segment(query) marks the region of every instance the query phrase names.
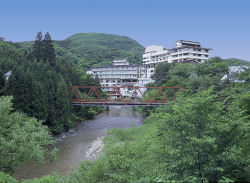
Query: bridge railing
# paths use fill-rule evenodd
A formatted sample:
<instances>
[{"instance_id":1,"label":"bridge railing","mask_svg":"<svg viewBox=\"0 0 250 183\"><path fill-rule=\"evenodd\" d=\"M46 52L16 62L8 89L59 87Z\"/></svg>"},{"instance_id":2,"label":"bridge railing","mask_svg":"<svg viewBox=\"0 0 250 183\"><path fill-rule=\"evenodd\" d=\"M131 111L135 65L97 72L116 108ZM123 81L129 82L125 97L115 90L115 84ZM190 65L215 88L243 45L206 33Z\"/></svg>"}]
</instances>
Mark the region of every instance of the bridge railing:
<instances>
[{"instance_id":1,"label":"bridge railing","mask_svg":"<svg viewBox=\"0 0 250 183\"><path fill-rule=\"evenodd\" d=\"M157 105L164 104L167 102L175 100L176 98L184 88L182 87L143 87L135 86L137 87L129 86L72 86L72 91L73 95L72 104L77 104L81 105L86 104L113 105L117 104L118 105Z\"/></svg>"}]
</instances>

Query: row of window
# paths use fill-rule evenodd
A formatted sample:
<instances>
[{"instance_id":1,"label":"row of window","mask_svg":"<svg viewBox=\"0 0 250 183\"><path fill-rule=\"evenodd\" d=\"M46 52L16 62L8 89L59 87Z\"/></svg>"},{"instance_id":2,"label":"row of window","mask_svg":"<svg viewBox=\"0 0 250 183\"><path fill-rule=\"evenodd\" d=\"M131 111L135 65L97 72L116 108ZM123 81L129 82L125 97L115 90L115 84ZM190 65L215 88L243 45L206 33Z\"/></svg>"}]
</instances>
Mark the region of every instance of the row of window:
<instances>
[{"instance_id":1,"label":"row of window","mask_svg":"<svg viewBox=\"0 0 250 183\"><path fill-rule=\"evenodd\" d=\"M173 58L185 56L191 55L189 56L197 56L201 57L202 56L207 57L209 56L204 54L189 53L184 53L182 54L172 55ZM154 59L154 57L152 57L152 60L154 62L160 61L159 62L163 61L167 61L168 60L167 57ZM146 63L150 63L151 61L147 60L148 61L143 61Z\"/></svg>"},{"instance_id":2,"label":"row of window","mask_svg":"<svg viewBox=\"0 0 250 183\"><path fill-rule=\"evenodd\" d=\"M152 56L152 58L166 58L167 56L165 53L164 55Z\"/></svg>"},{"instance_id":3,"label":"row of window","mask_svg":"<svg viewBox=\"0 0 250 183\"><path fill-rule=\"evenodd\" d=\"M126 80L120 81L120 80L116 82L112 82L113 84L106 84L108 83L112 83L108 81L104 82L103 81L101 85L104 86L112 86L113 85L113 86L117 84L123 83L127 83L130 82L128 83L137 82L137 80ZM114 84L114 83L115 83L116 84Z\"/></svg>"},{"instance_id":4,"label":"row of window","mask_svg":"<svg viewBox=\"0 0 250 183\"><path fill-rule=\"evenodd\" d=\"M190 59L177 59L179 60L174 60L177 62L188 61ZM192 59L192 60L200 62L202 61L202 59ZM203 61L204 61L205 60L203 60Z\"/></svg>"},{"instance_id":5,"label":"row of window","mask_svg":"<svg viewBox=\"0 0 250 183\"><path fill-rule=\"evenodd\" d=\"M102 84L102 86L116 86L116 84L108 85L110 84Z\"/></svg>"},{"instance_id":6,"label":"row of window","mask_svg":"<svg viewBox=\"0 0 250 183\"><path fill-rule=\"evenodd\" d=\"M166 61L168 59L152 59L152 61Z\"/></svg>"},{"instance_id":7,"label":"row of window","mask_svg":"<svg viewBox=\"0 0 250 183\"><path fill-rule=\"evenodd\" d=\"M102 71L104 72L101 71L97 71L99 72L93 72L93 73L98 75L101 74L137 74L137 71L118 71L108 72Z\"/></svg>"},{"instance_id":8,"label":"row of window","mask_svg":"<svg viewBox=\"0 0 250 183\"><path fill-rule=\"evenodd\" d=\"M124 78L133 77L137 77L137 75L98 75L98 78Z\"/></svg>"},{"instance_id":9,"label":"row of window","mask_svg":"<svg viewBox=\"0 0 250 183\"><path fill-rule=\"evenodd\" d=\"M177 52L190 51L197 51L201 52L202 51L207 52L210 50L206 49L202 49L188 48L184 48L182 49L175 50L172 52Z\"/></svg>"},{"instance_id":10,"label":"row of window","mask_svg":"<svg viewBox=\"0 0 250 183\"><path fill-rule=\"evenodd\" d=\"M104 71L111 70L128 70L128 69L132 70L136 70L139 68L134 66L133 66L130 66L126 67L111 67L103 68L99 67L101 68L97 67L92 68L92 70Z\"/></svg>"},{"instance_id":11,"label":"row of window","mask_svg":"<svg viewBox=\"0 0 250 183\"><path fill-rule=\"evenodd\" d=\"M174 55L171 57L175 58L176 57L189 56L197 56L202 57L200 56L208 57L208 55L196 54L190 54L192 53L188 54L190 53L186 53L182 54Z\"/></svg>"}]
</instances>

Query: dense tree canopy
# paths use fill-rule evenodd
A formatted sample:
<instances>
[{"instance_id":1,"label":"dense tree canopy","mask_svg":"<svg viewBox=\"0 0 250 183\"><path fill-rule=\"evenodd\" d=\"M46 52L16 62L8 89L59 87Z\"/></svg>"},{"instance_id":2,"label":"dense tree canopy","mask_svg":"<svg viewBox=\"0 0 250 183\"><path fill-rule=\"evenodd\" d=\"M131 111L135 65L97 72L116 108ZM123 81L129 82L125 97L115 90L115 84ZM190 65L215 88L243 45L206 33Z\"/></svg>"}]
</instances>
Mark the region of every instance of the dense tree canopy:
<instances>
[{"instance_id":1,"label":"dense tree canopy","mask_svg":"<svg viewBox=\"0 0 250 183\"><path fill-rule=\"evenodd\" d=\"M39 32L31 52L26 52L11 45L5 42L0 42L0 57L1 73L11 70L12 73L7 83L1 74L1 88L4 83L6 88L0 90L2 94L13 96L13 105L14 109L23 111L29 116L31 116L43 121L45 125L47 125L52 132L59 133L70 128L75 124L76 116L83 118L91 117L102 110L98 108L80 108L78 107L72 108L71 103L72 94L71 89L71 85L99 85L99 81L88 76L78 69L71 63L55 56L55 53L51 37L48 32L43 39L42 32Z\"/></svg>"},{"instance_id":2,"label":"dense tree canopy","mask_svg":"<svg viewBox=\"0 0 250 183\"><path fill-rule=\"evenodd\" d=\"M209 91L199 93L193 98L186 98L188 99L179 98L178 102L171 107L172 111L170 112L161 112L151 116L150 119L157 119L163 122L160 131L163 134L166 151L164 156L167 164L168 175L166 175L167 180L180 180L184 181L189 178L191 178L196 182L206 182L207 179L210 182L217 182L224 177L230 178L232 180L239 178L237 174L249 165L249 154L247 144L249 141L249 137L250 127L245 118L242 110L235 103L228 107L228 112L225 114L222 104L215 101L214 96L211 95Z\"/></svg>"},{"instance_id":3,"label":"dense tree canopy","mask_svg":"<svg viewBox=\"0 0 250 183\"><path fill-rule=\"evenodd\" d=\"M44 156L49 153L48 146L49 145L53 144L52 137L49 136L49 132L47 127L43 126L41 121L37 121L35 118L29 117L22 113L16 112L12 112L13 110L11 101L11 97L5 97L1 96L0 99L0 150L1 148L0 157L0 171L9 172L13 172L14 167L18 165L23 162L31 160L36 160L40 162L44 162Z\"/></svg>"}]
</instances>

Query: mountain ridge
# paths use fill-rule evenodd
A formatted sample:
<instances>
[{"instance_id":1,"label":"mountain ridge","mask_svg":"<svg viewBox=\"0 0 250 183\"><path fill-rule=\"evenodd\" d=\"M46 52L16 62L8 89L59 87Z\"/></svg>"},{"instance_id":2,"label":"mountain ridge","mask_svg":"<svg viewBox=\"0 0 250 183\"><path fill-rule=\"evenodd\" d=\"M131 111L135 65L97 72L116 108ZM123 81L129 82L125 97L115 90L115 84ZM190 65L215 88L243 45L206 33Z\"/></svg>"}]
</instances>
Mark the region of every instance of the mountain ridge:
<instances>
[{"instance_id":1,"label":"mountain ridge","mask_svg":"<svg viewBox=\"0 0 250 183\"><path fill-rule=\"evenodd\" d=\"M108 65L112 64L112 59L127 58L131 64L142 64L142 55L145 48L136 41L126 36L122 36L113 34L99 33L78 33L68 37L64 40L53 40L54 47L57 55L67 60L72 62L85 70L93 66ZM18 45L27 50L31 50L34 41L27 42L19 42Z\"/></svg>"}]
</instances>

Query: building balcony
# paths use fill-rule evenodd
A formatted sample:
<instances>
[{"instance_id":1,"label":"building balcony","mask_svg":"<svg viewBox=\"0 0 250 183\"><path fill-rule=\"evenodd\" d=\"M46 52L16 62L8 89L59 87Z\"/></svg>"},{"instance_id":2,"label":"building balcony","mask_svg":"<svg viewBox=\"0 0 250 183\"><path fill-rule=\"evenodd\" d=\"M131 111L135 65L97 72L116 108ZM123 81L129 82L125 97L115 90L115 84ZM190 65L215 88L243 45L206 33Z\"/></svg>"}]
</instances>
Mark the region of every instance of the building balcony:
<instances>
[{"instance_id":1,"label":"building balcony","mask_svg":"<svg viewBox=\"0 0 250 183\"><path fill-rule=\"evenodd\" d=\"M137 79L139 77L137 76L122 76L121 79Z\"/></svg>"}]
</instances>

